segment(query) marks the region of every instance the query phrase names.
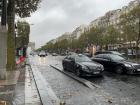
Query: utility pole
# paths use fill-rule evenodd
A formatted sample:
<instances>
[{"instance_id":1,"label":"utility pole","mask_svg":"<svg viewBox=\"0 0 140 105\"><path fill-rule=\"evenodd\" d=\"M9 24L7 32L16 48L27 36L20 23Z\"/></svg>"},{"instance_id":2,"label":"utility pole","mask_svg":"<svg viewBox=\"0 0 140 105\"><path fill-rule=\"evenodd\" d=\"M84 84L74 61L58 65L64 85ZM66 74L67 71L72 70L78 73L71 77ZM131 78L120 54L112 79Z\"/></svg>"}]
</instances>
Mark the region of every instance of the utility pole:
<instances>
[{"instance_id":1,"label":"utility pole","mask_svg":"<svg viewBox=\"0 0 140 105\"><path fill-rule=\"evenodd\" d=\"M6 79L6 69L7 55L7 26L6 28L7 22L7 0L0 0L0 13L1 17L0 32L0 80Z\"/></svg>"}]
</instances>

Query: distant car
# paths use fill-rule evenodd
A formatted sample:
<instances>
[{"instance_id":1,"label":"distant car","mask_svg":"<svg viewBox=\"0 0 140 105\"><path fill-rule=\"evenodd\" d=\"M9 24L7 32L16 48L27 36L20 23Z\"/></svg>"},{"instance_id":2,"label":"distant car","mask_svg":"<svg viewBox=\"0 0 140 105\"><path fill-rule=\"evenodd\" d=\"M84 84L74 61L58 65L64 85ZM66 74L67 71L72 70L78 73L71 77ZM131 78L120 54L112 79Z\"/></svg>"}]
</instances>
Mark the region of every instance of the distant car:
<instances>
[{"instance_id":1,"label":"distant car","mask_svg":"<svg viewBox=\"0 0 140 105\"><path fill-rule=\"evenodd\" d=\"M118 55L112 54L99 54L94 57L90 59L92 59L92 60L97 62L103 65L105 69L106 70L113 71L119 74L127 73L128 74L140 74L140 64L129 61L122 57Z\"/></svg>"},{"instance_id":2,"label":"distant car","mask_svg":"<svg viewBox=\"0 0 140 105\"><path fill-rule=\"evenodd\" d=\"M32 51L30 54L30 55L34 56L35 55Z\"/></svg>"},{"instance_id":3,"label":"distant car","mask_svg":"<svg viewBox=\"0 0 140 105\"><path fill-rule=\"evenodd\" d=\"M88 76L97 75L101 75L104 69L102 65L98 63L92 61L91 59L84 55L80 54L73 54L75 55L70 55L64 58L62 62L63 68L65 71L70 71L74 73L78 76L84 76L82 75Z\"/></svg>"},{"instance_id":4,"label":"distant car","mask_svg":"<svg viewBox=\"0 0 140 105\"><path fill-rule=\"evenodd\" d=\"M64 56L68 55L65 53L67 52L63 52L59 55Z\"/></svg>"},{"instance_id":5,"label":"distant car","mask_svg":"<svg viewBox=\"0 0 140 105\"><path fill-rule=\"evenodd\" d=\"M41 51L38 55L41 57L46 57L46 55L45 51Z\"/></svg>"},{"instance_id":6,"label":"distant car","mask_svg":"<svg viewBox=\"0 0 140 105\"><path fill-rule=\"evenodd\" d=\"M57 56L59 54L56 53L52 53L52 56Z\"/></svg>"}]
</instances>

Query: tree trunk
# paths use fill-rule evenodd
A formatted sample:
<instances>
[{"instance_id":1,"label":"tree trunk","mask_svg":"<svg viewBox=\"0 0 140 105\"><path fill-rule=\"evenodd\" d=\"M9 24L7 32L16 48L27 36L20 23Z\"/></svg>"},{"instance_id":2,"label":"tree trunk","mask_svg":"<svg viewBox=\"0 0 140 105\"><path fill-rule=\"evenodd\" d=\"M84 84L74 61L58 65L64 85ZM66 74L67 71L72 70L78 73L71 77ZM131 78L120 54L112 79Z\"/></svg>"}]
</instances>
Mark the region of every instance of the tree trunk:
<instances>
[{"instance_id":1,"label":"tree trunk","mask_svg":"<svg viewBox=\"0 0 140 105\"><path fill-rule=\"evenodd\" d=\"M15 23L14 25L15 16L15 0L9 0L8 5L7 12L7 16L8 30L7 46L7 70L15 70L15 31L14 33L15 29Z\"/></svg>"}]
</instances>

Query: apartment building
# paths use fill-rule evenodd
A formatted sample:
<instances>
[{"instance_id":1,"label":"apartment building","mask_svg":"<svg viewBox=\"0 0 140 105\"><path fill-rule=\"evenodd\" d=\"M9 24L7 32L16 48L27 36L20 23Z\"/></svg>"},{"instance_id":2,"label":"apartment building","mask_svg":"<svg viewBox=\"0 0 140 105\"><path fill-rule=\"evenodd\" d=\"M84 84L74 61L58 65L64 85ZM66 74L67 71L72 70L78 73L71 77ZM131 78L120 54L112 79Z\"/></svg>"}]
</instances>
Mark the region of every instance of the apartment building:
<instances>
[{"instance_id":1,"label":"apartment building","mask_svg":"<svg viewBox=\"0 0 140 105\"><path fill-rule=\"evenodd\" d=\"M131 10L138 5L138 1L136 0L135 1L131 1L128 6L125 6L120 9L114 10L108 12L103 16L98 18L91 22L89 26L90 28L94 27L105 28L111 25L116 26L120 21L120 16L123 14L127 13Z\"/></svg>"}]
</instances>

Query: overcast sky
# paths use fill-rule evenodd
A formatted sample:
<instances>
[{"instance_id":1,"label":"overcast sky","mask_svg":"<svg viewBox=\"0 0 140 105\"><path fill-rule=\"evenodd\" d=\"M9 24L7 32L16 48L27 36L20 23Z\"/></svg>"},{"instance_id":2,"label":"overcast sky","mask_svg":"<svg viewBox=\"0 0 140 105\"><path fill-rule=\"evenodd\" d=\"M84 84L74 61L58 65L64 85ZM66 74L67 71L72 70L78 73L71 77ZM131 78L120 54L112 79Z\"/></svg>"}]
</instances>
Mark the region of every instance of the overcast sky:
<instances>
[{"instance_id":1,"label":"overcast sky","mask_svg":"<svg viewBox=\"0 0 140 105\"><path fill-rule=\"evenodd\" d=\"M27 18L27 22L28 20L30 24L34 24L35 25L31 25L31 28L30 41L32 41L36 43L36 48L38 48L43 45L50 40L55 38L61 35L66 32L72 32L74 29L82 24L87 24L87 25L92 21L100 16L103 16L106 12L110 10L117 9L121 8L123 6L128 5L129 2L133 0L42 0L42 2L40 5L40 7L36 12L32 14L30 18Z\"/></svg>"}]
</instances>

